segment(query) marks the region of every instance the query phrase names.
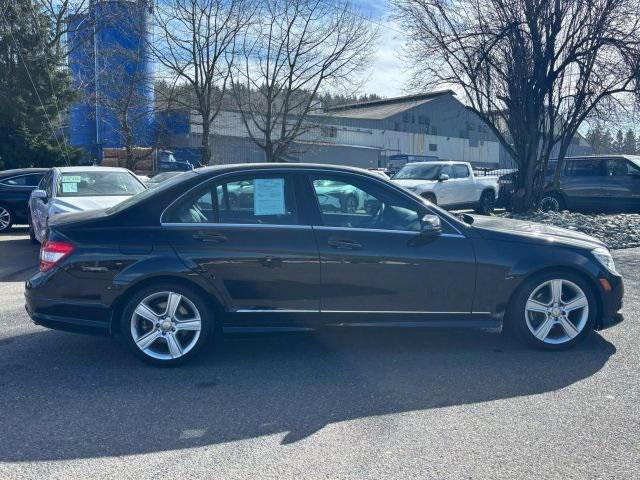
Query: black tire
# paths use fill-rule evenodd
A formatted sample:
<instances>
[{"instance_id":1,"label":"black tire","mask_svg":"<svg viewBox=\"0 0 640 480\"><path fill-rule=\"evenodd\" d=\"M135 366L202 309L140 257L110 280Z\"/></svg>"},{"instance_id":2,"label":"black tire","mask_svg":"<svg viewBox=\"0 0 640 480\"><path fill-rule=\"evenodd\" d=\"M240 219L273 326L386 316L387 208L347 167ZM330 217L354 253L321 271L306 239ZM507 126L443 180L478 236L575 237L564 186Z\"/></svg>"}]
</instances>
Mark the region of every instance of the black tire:
<instances>
[{"instance_id":1,"label":"black tire","mask_svg":"<svg viewBox=\"0 0 640 480\"><path fill-rule=\"evenodd\" d=\"M212 309L200 295L190 288L177 284L163 283L147 287L134 293L128 300L122 312L120 323L120 332L126 345L134 354L147 363L157 366L174 366L181 365L195 358L209 342L214 333L214 318ZM188 331L169 331L165 332L159 327L152 327L150 322L137 315L134 320L134 312L143 300L157 295L161 298L165 292L172 292L180 295L195 307L200 318L201 328L195 341L187 352L176 358L156 358L151 354L171 356L168 341L164 340L169 333L176 339L180 335L194 334L192 338L188 336L182 337L188 345L195 337L196 332ZM139 348L133 336L132 329L143 336L148 333L158 332L159 337L147 346L148 353ZM192 308L182 300L178 308L189 312ZM145 324L149 329L142 332L137 332L138 326ZM164 314L158 314L159 320L163 321ZM160 312L163 303L159 302L160 309L154 311ZM183 348L185 347L179 340L179 344Z\"/></svg>"},{"instance_id":2,"label":"black tire","mask_svg":"<svg viewBox=\"0 0 640 480\"><path fill-rule=\"evenodd\" d=\"M566 209L564 198L559 194L555 192L545 192L540 200L539 206L540 210L547 212L551 211L556 212L561 211Z\"/></svg>"},{"instance_id":3,"label":"black tire","mask_svg":"<svg viewBox=\"0 0 640 480\"><path fill-rule=\"evenodd\" d=\"M488 215L492 213L495 207L496 199L494 191L490 190L485 190L482 194L475 209L478 214L484 215Z\"/></svg>"},{"instance_id":4,"label":"black tire","mask_svg":"<svg viewBox=\"0 0 640 480\"><path fill-rule=\"evenodd\" d=\"M14 213L12 209L8 206L0 203L0 233L2 233L10 231L14 222Z\"/></svg>"},{"instance_id":5,"label":"black tire","mask_svg":"<svg viewBox=\"0 0 640 480\"><path fill-rule=\"evenodd\" d=\"M582 276L566 271L550 272L535 276L525 281L512 300L507 313L507 331L513 334L526 344L538 349L549 350L567 350L582 341L593 331L598 312L598 306L592 286ZM536 337L529 325L533 323L526 308L529 297L542 285L546 282L559 279L568 282L580 288L585 295L588 306L588 316L585 311L586 319L578 334L560 343L547 343L555 340L559 341L566 335L565 330L551 315L547 315L546 319L550 318L555 324L549 332L547 341L543 341ZM532 325L534 329L547 321L543 315L538 325ZM570 322L575 326L581 323L574 318ZM580 310L577 315L582 315ZM558 335L557 339L552 337Z\"/></svg>"},{"instance_id":6,"label":"black tire","mask_svg":"<svg viewBox=\"0 0 640 480\"><path fill-rule=\"evenodd\" d=\"M433 205L437 205L437 201L436 196L432 193L426 193L421 195L422 197L423 198L433 204Z\"/></svg>"},{"instance_id":7,"label":"black tire","mask_svg":"<svg viewBox=\"0 0 640 480\"><path fill-rule=\"evenodd\" d=\"M35 236L34 230L32 224L31 214L29 212L28 217L28 226L29 226L28 230L30 241L33 245L38 245L39 243L36 237Z\"/></svg>"}]
</instances>

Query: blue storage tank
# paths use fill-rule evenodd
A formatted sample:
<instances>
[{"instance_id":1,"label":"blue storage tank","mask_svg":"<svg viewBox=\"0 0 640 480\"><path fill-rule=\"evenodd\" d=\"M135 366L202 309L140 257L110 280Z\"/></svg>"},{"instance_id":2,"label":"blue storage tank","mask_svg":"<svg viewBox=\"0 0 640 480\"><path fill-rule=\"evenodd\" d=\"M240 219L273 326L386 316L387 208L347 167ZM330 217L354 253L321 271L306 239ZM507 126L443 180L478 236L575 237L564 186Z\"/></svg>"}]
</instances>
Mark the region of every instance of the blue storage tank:
<instances>
[{"instance_id":1,"label":"blue storage tank","mask_svg":"<svg viewBox=\"0 0 640 480\"><path fill-rule=\"evenodd\" d=\"M84 89L85 98L71 109L70 128L72 145L84 148L93 158L101 158L102 148L124 147L121 126L113 106L130 93L125 90L133 85L135 100L129 113L134 146L153 146L155 137L154 114L153 62L149 46L153 34L152 3L148 0L92 0L85 16L73 17L69 20L79 26L84 20L92 27L76 29L76 33L70 36L69 43L71 48L70 63L73 81Z\"/></svg>"}]
</instances>

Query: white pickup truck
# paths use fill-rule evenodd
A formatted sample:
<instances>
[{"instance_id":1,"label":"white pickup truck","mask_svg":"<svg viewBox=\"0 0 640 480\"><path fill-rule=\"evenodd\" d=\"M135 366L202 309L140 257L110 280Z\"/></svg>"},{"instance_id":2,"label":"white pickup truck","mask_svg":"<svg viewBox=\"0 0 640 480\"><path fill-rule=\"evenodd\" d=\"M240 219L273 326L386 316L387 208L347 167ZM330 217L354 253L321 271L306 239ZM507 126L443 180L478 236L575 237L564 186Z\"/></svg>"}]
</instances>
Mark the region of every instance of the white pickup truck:
<instances>
[{"instance_id":1,"label":"white pickup truck","mask_svg":"<svg viewBox=\"0 0 640 480\"><path fill-rule=\"evenodd\" d=\"M403 167L392 177L392 181L399 185L437 205L448 208L472 208L481 214L489 214L493 209L499 192L498 176L476 177L469 162L436 161L408 163Z\"/></svg>"}]
</instances>

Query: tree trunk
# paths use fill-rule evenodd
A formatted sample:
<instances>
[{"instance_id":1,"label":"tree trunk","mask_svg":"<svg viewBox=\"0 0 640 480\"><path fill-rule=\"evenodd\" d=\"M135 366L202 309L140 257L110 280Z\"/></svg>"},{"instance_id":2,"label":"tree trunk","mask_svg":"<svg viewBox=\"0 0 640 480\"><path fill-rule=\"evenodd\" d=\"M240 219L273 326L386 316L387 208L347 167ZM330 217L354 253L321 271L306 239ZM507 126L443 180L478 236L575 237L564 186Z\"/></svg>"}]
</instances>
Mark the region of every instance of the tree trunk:
<instances>
[{"instance_id":1,"label":"tree trunk","mask_svg":"<svg viewBox=\"0 0 640 480\"><path fill-rule=\"evenodd\" d=\"M210 139L209 140L210 132L210 126L208 121L203 121L203 130L201 144L201 165L210 165L211 160L211 156Z\"/></svg>"}]
</instances>

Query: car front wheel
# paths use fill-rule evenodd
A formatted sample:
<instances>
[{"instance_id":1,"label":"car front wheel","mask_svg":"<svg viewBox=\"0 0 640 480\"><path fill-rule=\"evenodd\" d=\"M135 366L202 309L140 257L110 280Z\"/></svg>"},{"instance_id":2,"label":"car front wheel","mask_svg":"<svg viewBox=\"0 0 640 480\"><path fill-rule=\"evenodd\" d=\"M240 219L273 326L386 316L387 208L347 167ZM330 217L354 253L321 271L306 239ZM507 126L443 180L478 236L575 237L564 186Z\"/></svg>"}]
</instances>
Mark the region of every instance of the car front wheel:
<instances>
[{"instance_id":1,"label":"car front wheel","mask_svg":"<svg viewBox=\"0 0 640 480\"><path fill-rule=\"evenodd\" d=\"M12 211L7 207L0 205L0 232L4 232L9 231L13 223L13 218Z\"/></svg>"},{"instance_id":2,"label":"car front wheel","mask_svg":"<svg viewBox=\"0 0 640 480\"><path fill-rule=\"evenodd\" d=\"M579 276L568 273L550 274L532 279L526 283L514 300L510 314L517 334L527 343L538 348L555 350L570 348L588 335L593 329L597 312L595 297L589 284Z\"/></svg>"},{"instance_id":3,"label":"car front wheel","mask_svg":"<svg viewBox=\"0 0 640 480\"><path fill-rule=\"evenodd\" d=\"M130 349L139 357L152 364L170 366L184 363L197 355L207 341L213 320L209 307L198 294L190 289L179 285L166 284L154 286L140 291L131 298L124 309L121 324L121 331Z\"/></svg>"}]
</instances>

